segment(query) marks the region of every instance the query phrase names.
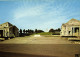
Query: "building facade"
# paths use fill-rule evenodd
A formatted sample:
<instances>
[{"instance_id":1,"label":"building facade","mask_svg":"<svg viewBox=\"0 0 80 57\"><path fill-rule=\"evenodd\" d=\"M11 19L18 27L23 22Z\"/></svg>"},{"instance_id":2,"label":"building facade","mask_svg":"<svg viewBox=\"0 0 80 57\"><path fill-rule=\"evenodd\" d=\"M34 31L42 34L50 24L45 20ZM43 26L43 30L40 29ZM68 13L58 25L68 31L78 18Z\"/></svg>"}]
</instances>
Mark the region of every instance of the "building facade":
<instances>
[{"instance_id":1,"label":"building facade","mask_svg":"<svg viewBox=\"0 0 80 57\"><path fill-rule=\"evenodd\" d=\"M60 35L63 36L80 36L80 21L75 19L71 19L71 20L64 24L62 24L61 29Z\"/></svg>"},{"instance_id":2,"label":"building facade","mask_svg":"<svg viewBox=\"0 0 80 57\"><path fill-rule=\"evenodd\" d=\"M0 25L0 37L15 37L19 36L19 32L17 27L8 22L1 24Z\"/></svg>"}]
</instances>

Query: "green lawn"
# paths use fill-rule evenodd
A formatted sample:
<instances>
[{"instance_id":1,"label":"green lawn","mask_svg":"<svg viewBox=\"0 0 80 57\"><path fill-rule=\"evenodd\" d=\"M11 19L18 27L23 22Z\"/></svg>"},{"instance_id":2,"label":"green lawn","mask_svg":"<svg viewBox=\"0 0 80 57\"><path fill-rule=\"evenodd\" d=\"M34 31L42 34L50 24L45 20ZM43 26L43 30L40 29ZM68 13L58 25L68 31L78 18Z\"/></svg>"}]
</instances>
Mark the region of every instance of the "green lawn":
<instances>
[{"instance_id":1,"label":"green lawn","mask_svg":"<svg viewBox=\"0 0 80 57\"><path fill-rule=\"evenodd\" d=\"M39 33L37 34L44 35L52 35L52 33L48 32L41 32L43 33Z\"/></svg>"},{"instance_id":2,"label":"green lawn","mask_svg":"<svg viewBox=\"0 0 80 57\"><path fill-rule=\"evenodd\" d=\"M31 35L33 35L37 34L42 35L60 35L60 33L55 33L47 32L44 32L40 33L35 33Z\"/></svg>"}]
</instances>

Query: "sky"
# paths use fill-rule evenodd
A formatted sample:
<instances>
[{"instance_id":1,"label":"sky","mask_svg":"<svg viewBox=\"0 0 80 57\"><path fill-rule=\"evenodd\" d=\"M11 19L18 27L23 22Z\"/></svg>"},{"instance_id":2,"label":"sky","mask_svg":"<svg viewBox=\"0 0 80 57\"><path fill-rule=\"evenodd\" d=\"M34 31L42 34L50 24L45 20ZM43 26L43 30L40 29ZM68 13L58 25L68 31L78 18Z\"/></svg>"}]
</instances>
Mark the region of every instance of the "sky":
<instances>
[{"instance_id":1,"label":"sky","mask_svg":"<svg viewBox=\"0 0 80 57\"><path fill-rule=\"evenodd\" d=\"M73 18L79 20L80 20L80 0L2 0L2 1L0 0L0 24L7 22L9 22L14 25L15 25L20 29L31 29L35 30L36 29L40 29L46 31L47 31L52 28L54 29L61 28L61 26L62 24L67 22L71 19Z\"/></svg>"}]
</instances>

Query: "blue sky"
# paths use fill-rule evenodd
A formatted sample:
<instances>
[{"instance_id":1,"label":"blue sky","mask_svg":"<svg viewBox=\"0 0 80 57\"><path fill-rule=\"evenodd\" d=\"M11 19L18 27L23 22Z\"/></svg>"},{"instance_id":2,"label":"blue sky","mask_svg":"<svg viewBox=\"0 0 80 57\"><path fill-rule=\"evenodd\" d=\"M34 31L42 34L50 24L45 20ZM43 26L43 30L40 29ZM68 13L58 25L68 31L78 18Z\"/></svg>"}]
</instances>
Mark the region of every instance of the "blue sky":
<instances>
[{"instance_id":1,"label":"blue sky","mask_svg":"<svg viewBox=\"0 0 80 57\"><path fill-rule=\"evenodd\" d=\"M51 28L56 29L56 28L60 28L62 24L62 23L66 23L68 21L73 18L79 20L80 20L80 0L12 0L14 1L9 0L5 1L7 0L3 1L0 1L0 24L7 22L9 22L15 25L20 29L20 28L23 29L41 29L45 31L47 31Z\"/></svg>"}]
</instances>

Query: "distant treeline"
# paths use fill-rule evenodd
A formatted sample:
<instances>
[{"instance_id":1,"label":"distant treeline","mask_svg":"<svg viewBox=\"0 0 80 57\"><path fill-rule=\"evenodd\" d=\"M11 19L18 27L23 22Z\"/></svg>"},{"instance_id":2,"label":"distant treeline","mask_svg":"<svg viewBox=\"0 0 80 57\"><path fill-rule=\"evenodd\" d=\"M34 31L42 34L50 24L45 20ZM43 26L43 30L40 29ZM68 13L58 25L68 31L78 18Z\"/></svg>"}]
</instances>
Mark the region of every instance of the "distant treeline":
<instances>
[{"instance_id":1,"label":"distant treeline","mask_svg":"<svg viewBox=\"0 0 80 57\"><path fill-rule=\"evenodd\" d=\"M19 35L20 37L24 36L28 36L34 34L45 32L43 30L39 30L37 29L33 30L29 29L25 30L26 29L20 29L19 31ZM50 32L54 35L59 35L61 30L60 28L56 29L51 29L47 32Z\"/></svg>"},{"instance_id":2,"label":"distant treeline","mask_svg":"<svg viewBox=\"0 0 80 57\"><path fill-rule=\"evenodd\" d=\"M27 36L38 33L45 32L43 30L39 30L37 29L33 30L29 29L28 30L22 29L24 30L20 29L19 32L19 36Z\"/></svg>"},{"instance_id":3,"label":"distant treeline","mask_svg":"<svg viewBox=\"0 0 80 57\"><path fill-rule=\"evenodd\" d=\"M49 32L50 32L54 35L60 35L60 33L61 29L59 28L57 29L50 29Z\"/></svg>"}]
</instances>

